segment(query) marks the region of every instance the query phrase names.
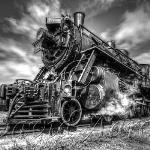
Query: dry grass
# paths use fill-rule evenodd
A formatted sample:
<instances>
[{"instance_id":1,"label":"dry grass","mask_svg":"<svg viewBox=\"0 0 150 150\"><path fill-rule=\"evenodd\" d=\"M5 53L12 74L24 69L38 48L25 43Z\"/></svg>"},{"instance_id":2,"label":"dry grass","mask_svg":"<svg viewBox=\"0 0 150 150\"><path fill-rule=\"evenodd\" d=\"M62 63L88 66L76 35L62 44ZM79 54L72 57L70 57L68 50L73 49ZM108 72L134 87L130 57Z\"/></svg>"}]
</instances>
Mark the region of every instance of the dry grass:
<instances>
[{"instance_id":1,"label":"dry grass","mask_svg":"<svg viewBox=\"0 0 150 150\"><path fill-rule=\"evenodd\" d=\"M150 148L149 139L138 136L134 136L128 137L129 136L123 137L112 137L114 138L108 137L102 137L97 134L91 134L91 136L87 139L84 141L85 134L80 137L76 138L72 137L63 139L62 138L58 138L54 141L44 141L46 140L40 141L42 142L38 144L34 144L30 141L26 140L26 146L22 146L18 144L14 143L13 147L9 148L11 149L20 150L28 149L35 150L41 150L45 149L52 150L147 150L145 149L149 150Z\"/></svg>"},{"instance_id":2,"label":"dry grass","mask_svg":"<svg viewBox=\"0 0 150 150\"><path fill-rule=\"evenodd\" d=\"M20 150L74 150L150 150L150 132L149 121L140 121L134 122L130 121L125 123L121 122L115 125L112 125L111 128L103 128L105 129L98 128L82 129L84 130L74 132L70 132L66 131L62 134L57 134L51 135L43 133L37 133L25 135L13 136L6 137L0 140L1 149Z\"/></svg>"}]
</instances>

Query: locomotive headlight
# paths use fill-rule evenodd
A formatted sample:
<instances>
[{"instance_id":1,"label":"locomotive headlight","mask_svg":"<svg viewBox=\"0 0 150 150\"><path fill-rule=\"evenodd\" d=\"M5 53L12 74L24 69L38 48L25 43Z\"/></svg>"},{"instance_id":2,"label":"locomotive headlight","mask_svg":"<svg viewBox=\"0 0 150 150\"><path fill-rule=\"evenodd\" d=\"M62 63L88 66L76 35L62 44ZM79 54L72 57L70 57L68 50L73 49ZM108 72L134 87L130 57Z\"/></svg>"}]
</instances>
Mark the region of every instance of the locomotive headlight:
<instances>
[{"instance_id":1,"label":"locomotive headlight","mask_svg":"<svg viewBox=\"0 0 150 150\"><path fill-rule=\"evenodd\" d=\"M67 96L71 96L72 92L72 88L71 85L65 85L64 88L64 92Z\"/></svg>"}]
</instances>

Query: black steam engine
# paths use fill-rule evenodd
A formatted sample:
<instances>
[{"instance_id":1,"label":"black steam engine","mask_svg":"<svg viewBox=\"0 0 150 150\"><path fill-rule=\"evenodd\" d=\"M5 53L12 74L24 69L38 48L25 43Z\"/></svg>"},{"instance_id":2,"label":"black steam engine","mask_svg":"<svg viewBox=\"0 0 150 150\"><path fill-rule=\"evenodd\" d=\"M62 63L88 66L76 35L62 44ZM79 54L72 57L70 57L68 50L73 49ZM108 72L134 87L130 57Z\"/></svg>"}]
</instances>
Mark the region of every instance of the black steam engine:
<instances>
[{"instance_id":1,"label":"black steam engine","mask_svg":"<svg viewBox=\"0 0 150 150\"><path fill-rule=\"evenodd\" d=\"M106 120L110 120L115 113L108 113L105 111L101 111L110 104L115 97L119 102L118 93L124 94L122 95L128 94L128 99L132 99L134 106L130 107L130 109L134 115L149 115L150 93L150 69L149 65L140 65L129 57L127 50L120 50L116 48L114 41L105 42L100 38L95 35L84 26L84 13L80 12L75 12L73 21L69 15L58 18L46 18L46 28L40 28L37 33L36 40L33 44L35 49L35 53L40 52L42 55L42 60L44 65L33 81L22 79L17 79L13 84L7 85L1 85L0 94L1 100L6 101L6 106L8 110L8 115L7 119L8 123L15 123L19 121L34 121L43 120L47 121L60 120L65 124L69 126L76 126L85 115L93 116L91 115L103 115Z\"/></svg>"}]
</instances>

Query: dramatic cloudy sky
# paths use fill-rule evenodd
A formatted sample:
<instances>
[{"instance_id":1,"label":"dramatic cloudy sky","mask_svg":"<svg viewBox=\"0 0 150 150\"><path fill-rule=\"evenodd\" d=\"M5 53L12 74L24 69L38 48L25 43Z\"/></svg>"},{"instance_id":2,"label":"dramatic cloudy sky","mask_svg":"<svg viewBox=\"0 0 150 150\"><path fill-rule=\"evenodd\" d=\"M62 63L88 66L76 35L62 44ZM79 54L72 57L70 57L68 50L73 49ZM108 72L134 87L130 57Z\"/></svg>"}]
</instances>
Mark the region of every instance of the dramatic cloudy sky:
<instances>
[{"instance_id":1,"label":"dramatic cloudy sky","mask_svg":"<svg viewBox=\"0 0 150 150\"><path fill-rule=\"evenodd\" d=\"M106 40L116 40L117 46L120 48L128 49L132 58L136 60L140 63L150 63L150 4L149 0L84 0L1 0L0 9L0 83L11 83L14 79L18 78L22 78L33 79L39 70L38 68L42 66L42 64L39 56L33 54L33 50L32 43L35 37L36 32L38 28L44 26L45 16L58 16L62 13L64 14L66 11L72 13L76 11L84 11L86 14L85 26L95 33L99 36Z\"/></svg>"}]
</instances>

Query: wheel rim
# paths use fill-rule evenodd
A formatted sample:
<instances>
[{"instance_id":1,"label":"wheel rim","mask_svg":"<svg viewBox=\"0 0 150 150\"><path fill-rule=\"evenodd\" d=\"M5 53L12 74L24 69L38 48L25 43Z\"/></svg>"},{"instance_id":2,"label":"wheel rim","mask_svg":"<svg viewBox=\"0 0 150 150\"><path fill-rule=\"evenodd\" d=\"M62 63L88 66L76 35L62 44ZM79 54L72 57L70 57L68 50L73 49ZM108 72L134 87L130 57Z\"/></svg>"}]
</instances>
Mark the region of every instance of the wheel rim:
<instances>
[{"instance_id":1,"label":"wheel rim","mask_svg":"<svg viewBox=\"0 0 150 150\"><path fill-rule=\"evenodd\" d=\"M68 126L74 126L78 124L81 119L82 111L80 103L76 100L71 100L69 101L65 101L62 106L61 111L61 117L64 123Z\"/></svg>"}]
</instances>

